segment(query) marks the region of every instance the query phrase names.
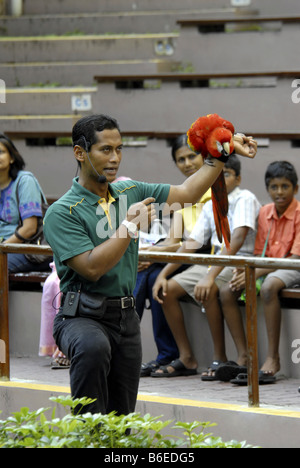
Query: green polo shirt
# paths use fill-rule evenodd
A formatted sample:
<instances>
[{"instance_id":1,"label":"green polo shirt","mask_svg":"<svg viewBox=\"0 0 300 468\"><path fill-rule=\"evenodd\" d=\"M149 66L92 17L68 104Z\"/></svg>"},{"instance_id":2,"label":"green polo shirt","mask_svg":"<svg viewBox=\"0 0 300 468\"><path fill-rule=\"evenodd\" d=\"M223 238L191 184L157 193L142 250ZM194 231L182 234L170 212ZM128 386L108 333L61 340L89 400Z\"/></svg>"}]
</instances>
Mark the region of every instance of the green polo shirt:
<instances>
[{"instance_id":1,"label":"green polo shirt","mask_svg":"<svg viewBox=\"0 0 300 468\"><path fill-rule=\"evenodd\" d=\"M166 201L171 186L163 184L150 184L129 180L121 181L114 184L109 184L109 203L83 187L74 179L71 189L55 203L48 208L44 221L44 231L46 239L53 250L56 267L60 282L61 291L77 290L81 283L83 290L102 294L107 297L125 296L132 295L136 282L138 259L138 240L132 239L124 255L116 265L96 282L88 281L66 265L68 259L93 249L110 238L125 218L129 206L150 197L155 198L155 203L161 207Z\"/></svg>"}]
</instances>

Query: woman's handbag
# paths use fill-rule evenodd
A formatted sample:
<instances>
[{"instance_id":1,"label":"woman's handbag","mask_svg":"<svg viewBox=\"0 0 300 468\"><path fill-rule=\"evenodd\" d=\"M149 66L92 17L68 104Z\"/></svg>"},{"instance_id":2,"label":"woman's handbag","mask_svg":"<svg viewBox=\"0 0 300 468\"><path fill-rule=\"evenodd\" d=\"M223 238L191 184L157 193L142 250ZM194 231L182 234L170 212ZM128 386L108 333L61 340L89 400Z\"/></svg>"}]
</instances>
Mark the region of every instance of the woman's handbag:
<instances>
[{"instance_id":1,"label":"woman's handbag","mask_svg":"<svg viewBox=\"0 0 300 468\"><path fill-rule=\"evenodd\" d=\"M38 217L38 222L37 231L31 238L27 239L23 237L23 236L19 234L18 229L23 225L22 220L20 215L19 224L15 231L15 235L18 239L27 244L42 245L48 245L44 237L43 230L43 220L47 210L49 206L47 201L42 191L39 186L41 195L41 199L42 217ZM25 254L25 257L31 262L37 264L42 263L49 259L50 263L51 259L48 255L32 254ZM17 185L16 190L16 195L18 206L19 208L19 197L18 193L20 178Z\"/></svg>"}]
</instances>

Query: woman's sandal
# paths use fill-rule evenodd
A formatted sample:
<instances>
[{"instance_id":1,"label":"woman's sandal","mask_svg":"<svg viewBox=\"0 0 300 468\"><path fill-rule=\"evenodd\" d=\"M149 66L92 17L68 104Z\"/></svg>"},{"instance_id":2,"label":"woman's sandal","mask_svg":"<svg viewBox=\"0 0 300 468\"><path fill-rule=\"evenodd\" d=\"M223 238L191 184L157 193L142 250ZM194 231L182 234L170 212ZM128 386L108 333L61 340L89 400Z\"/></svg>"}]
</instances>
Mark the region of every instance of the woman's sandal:
<instances>
[{"instance_id":1,"label":"woman's sandal","mask_svg":"<svg viewBox=\"0 0 300 468\"><path fill-rule=\"evenodd\" d=\"M175 359L177 360L174 360L169 364L165 366L160 366L156 371L152 372L151 373L151 377L162 378L166 378L183 376L187 376L196 375L197 373L197 369L188 369L179 359ZM170 372L169 372L167 368L171 367L175 370Z\"/></svg>"}]
</instances>

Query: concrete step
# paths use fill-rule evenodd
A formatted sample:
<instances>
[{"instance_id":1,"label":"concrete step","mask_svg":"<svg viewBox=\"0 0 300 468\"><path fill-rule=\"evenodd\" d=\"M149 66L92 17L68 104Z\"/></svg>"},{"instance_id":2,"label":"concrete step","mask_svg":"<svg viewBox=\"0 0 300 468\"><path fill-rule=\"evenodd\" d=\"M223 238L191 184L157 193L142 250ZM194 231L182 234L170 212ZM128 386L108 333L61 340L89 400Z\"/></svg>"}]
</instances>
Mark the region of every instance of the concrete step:
<instances>
[{"instance_id":1,"label":"concrete step","mask_svg":"<svg viewBox=\"0 0 300 468\"><path fill-rule=\"evenodd\" d=\"M134 12L155 11L162 11L183 10L183 4L181 0L150 0L140 0L136 1L128 0L102 0L96 4L94 0L87 0L83 3L79 0L52 0L50 3L44 0L37 2L34 0L27 0L24 4L23 13L27 15L46 14L81 13L110 12L116 12L120 13L132 11ZM214 9L232 9L229 4L224 5L224 0L201 0L201 9L208 9L211 11ZM199 9L199 0L185 0L184 6L186 10L195 9Z\"/></svg>"},{"instance_id":2,"label":"concrete step","mask_svg":"<svg viewBox=\"0 0 300 468\"><path fill-rule=\"evenodd\" d=\"M234 15L234 9L207 9L195 8L197 9L137 11L122 11L106 13L104 11L87 13L51 14L36 14L20 16L6 16L0 17L0 31L2 36L43 36L47 34L64 35L70 35L71 33L84 34L110 34L114 33L118 34L135 33L151 33L172 32L181 29L176 20L189 18L197 16L202 18L211 17L228 17Z\"/></svg>"},{"instance_id":3,"label":"concrete step","mask_svg":"<svg viewBox=\"0 0 300 468\"><path fill-rule=\"evenodd\" d=\"M145 0L131 1L133 0L103 0L99 2L96 9L94 0L88 0L83 3L79 0L65 0L62 2L59 0L53 0L50 2L43 0L36 2L36 0L27 0L24 4L24 13L28 14L49 13L65 13L84 12L107 11L134 11L157 10L170 10L174 9L181 10L183 5L181 0ZM299 13L300 7L298 0L285 0L285 2L274 2L274 0L252 0L251 6L235 8L231 2L222 0L201 0L201 8L206 9L223 9L234 8L241 11L248 10L261 11L265 14L266 13L282 14L287 13ZM184 5L186 9L199 8L199 0L185 0Z\"/></svg>"},{"instance_id":4,"label":"concrete step","mask_svg":"<svg viewBox=\"0 0 300 468\"><path fill-rule=\"evenodd\" d=\"M36 87L31 88L10 88L6 89L6 105L0 107L0 115L15 115L30 114L30 116L45 114L60 114L71 113L77 111L91 111L93 108L93 95L97 92L97 87Z\"/></svg>"},{"instance_id":5,"label":"concrete step","mask_svg":"<svg viewBox=\"0 0 300 468\"><path fill-rule=\"evenodd\" d=\"M82 58L76 61L28 62L24 62L0 64L0 78L5 82L7 87L26 86L30 86L39 84L44 85L49 85L55 83L59 85L72 86L82 85L86 86L90 86L94 84L94 76L104 76L108 74L131 74L153 73L166 71L171 71L173 67L180 66L167 57L142 60L133 58L129 60L100 60L84 61Z\"/></svg>"},{"instance_id":6,"label":"concrete step","mask_svg":"<svg viewBox=\"0 0 300 468\"><path fill-rule=\"evenodd\" d=\"M115 112L116 118L123 123L123 131L137 131L141 133L150 129L159 132L160 128L168 132L179 132L184 121L188 127L199 115L199 105L201 109L201 115L209 114L214 110L233 122L237 130L247 132L251 134L292 133L298 133L298 105L292 101L293 91L292 84L293 80L289 78L275 80L274 86L266 87L262 86L245 88L239 85L231 87L230 82L220 80L220 87L214 88L202 87L200 82L199 87L182 87L182 82L169 81L162 79L155 80L155 75L152 80L145 80L143 89L116 89L115 83L99 83L97 92L94 96L95 109L101 105L107 108L111 105ZM281 112L284 112L284 119L277 119ZM174 112L174 101L180 112ZM137 82L140 77L136 77ZM127 119L128 114L131 118Z\"/></svg>"},{"instance_id":7,"label":"concrete step","mask_svg":"<svg viewBox=\"0 0 300 468\"><path fill-rule=\"evenodd\" d=\"M277 70L291 70L295 69L295 57L297 53L297 44L300 39L300 33L299 24L291 24L283 24L281 31L245 31L228 33L224 32L204 34L199 33L197 26L182 29L179 37L176 42L176 47L172 59L176 61L186 62L190 63L196 73L224 73L229 72L233 73L270 72Z\"/></svg>"},{"instance_id":8,"label":"concrete step","mask_svg":"<svg viewBox=\"0 0 300 468\"><path fill-rule=\"evenodd\" d=\"M199 113L199 102L201 102L201 111L203 115L211 113L213 108L233 122L237 130L257 134L299 134L298 117L299 104L293 103L292 96L297 97L296 90L292 88L292 79L288 78L274 80L269 87L251 85L245 88L228 84L225 77L218 88L203 87L182 87L182 81L165 81L161 74L161 79L144 79L142 75L134 77L133 88L125 80L125 88L116 88L115 82L100 82L97 87L74 87L6 88L6 104L0 106L0 115L2 123L6 129L11 119L32 119L41 116L45 119L55 116L69 115L75 112L94 112L98 109L114 109L115 116L122 124L123 131L129 133L148 134L150 130L156 133L163 131L167 133L180 133L184 121L186 126L193 122ZM29 120L22 123L24 132L33 126ZM173 112L175 101L181 113ZM278 119L279 112L284 112L285 119ZM141 89L134 89L136 83L141 83ZM243 103L242 107L236 104ZM247 108L248 112L243 111Z\"/></svg>"},{"instance_id":9,"label":"concrete step","mask_svg":"<svg viewBox=\"0 0 300 468\"><path fill-rule=\"evenodd\" d=\"M156 33L173 31L180 28L176 25L177 15L152 14L144 15L139 15L135 13L117 14L108 14L90 13L92 14L70 15L50 15L14 17L6 17L0 19L0 30L3 36L42 36L47 34L64 35L76 34L80 35L84 34L139 33L143 33L146 31Z\"/></svg>"},{"instance_id":10,"label":"concrete step","mask_svg":"<svg viewBox=\"0 0 300 468\"><path fill-rule=\"evenodd\" d=\"M1 63L18 62L39 62L44 61L51 62L75 60L120 60L141 59L145 60L159 57L155 46L162 41L168 41L172 44L174 50L178 33L170 33L168 34L145 34L111 35L61 36L29 37L23 38L0 38L0 51Z\"/></svg>"},{"instance_id":11,"label":"concrete step","mask_svg":"<svg viewBox=\"0 0 300 468\"><path fill-rule=\"evenodd\" d=\"M29 111L28 114L8 115L4 115L0 116L0 125L4 133L26 133L28 132L36 134L48 132L52 134L58 133L58 135L65 134L70 134L70 131L77 120L85 114L81 113L74 113L52 114L31 115Z\"/></svg>"}]
</instances>

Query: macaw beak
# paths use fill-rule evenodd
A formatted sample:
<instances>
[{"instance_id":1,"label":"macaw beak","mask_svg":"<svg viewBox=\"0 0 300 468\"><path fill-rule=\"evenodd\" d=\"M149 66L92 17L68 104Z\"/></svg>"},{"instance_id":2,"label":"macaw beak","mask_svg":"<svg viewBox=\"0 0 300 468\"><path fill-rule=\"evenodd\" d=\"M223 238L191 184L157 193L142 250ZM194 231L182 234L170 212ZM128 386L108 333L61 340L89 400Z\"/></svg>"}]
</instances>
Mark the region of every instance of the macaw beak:
<instances>
[{"instance_id":1,"label":"macaw beak","mask_svg":"<svg viewBox=\"0 0 300 468\"><path fill-rule=\"evenodd\" d=\"M222 146L223 146L223 150L227 156L228 155L230 154L230 144L229 142L225 142Z\"/></svg>"},{"instance_id":2,"label":"macaw beak","mask_svg":"<svg viewBox=\"0 0 300 468\"><path fill-rule=\"evenodd\" d=\"M228 156L230 153L230 143L228 142L226 142L222 144L218 141L217 142L217 147L220 154L224 156Z\"/></svg>"}]
</instances>

